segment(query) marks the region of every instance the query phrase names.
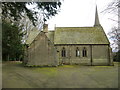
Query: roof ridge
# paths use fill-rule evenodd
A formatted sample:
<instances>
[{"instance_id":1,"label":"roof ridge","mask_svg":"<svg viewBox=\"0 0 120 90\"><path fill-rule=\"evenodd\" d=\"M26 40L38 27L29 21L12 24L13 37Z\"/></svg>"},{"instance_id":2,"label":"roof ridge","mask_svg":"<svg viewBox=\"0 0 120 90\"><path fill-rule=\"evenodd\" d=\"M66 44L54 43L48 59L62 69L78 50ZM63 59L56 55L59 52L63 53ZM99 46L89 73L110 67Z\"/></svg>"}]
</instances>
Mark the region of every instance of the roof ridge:
<instances>
[{"instance_id":1,"label":"roof ridge","mask_svg":"<svg viewBox=\"0 0 120 90\"><path fill-rule=\"evenodd\" d=\"M53 31L47 31L50 32L55 32Z\"/></svg>"},{"instance_id":2,"label":"roof ridge","mask_svg":"<svg viewBox=\"0 0 120 90\"><path fill-rule=\"evenodd\" d=\"M58 28L96 28L92 26L88 27L55 27Z\"/></svg>"}]
</instances>

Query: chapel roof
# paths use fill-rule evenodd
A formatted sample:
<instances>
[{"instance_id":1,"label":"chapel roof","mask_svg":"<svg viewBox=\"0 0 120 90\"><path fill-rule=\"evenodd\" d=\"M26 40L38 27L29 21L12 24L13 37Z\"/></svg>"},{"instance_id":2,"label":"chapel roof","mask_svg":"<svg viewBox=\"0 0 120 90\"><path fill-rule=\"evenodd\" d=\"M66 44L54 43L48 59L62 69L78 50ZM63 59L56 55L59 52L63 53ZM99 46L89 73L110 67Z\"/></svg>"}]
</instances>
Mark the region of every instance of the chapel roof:
<instances>
[{"instance_id":1,"label":"chapel roof","mask_svg":"<svg viewBox=\"0 0 120 90\"><path fill-rule=\"evenodd\" d=\"M54 38L54 44L109 44L109 42L105 33L102 27L56 27Z\"/></svg>"},{"instance_id":2,"label":"chapel roof","mask_svg":"<svg viewBox=\"0 0 120 90\"><path fill-rule=\"evenodd\" d=\"M31 44L32 42L35 38L40 32L41 31L37 30L38 29L34 27L29 33L28 37L26 41L26 44Z\"/></svg>"},{"instance_id":3,"label":"chapel roof","mask_svg":"<svg viewBox=\"0 0 120 90\"><path fill-rule=\"evenodd\" d=\"M47 37L53 42L54 42L54 31L48 31L48 33Z\"/></svg>"},{"instance_id":4,"label":"chapel roof","mask_svg":"<svg viewBox=\"0 0 120 90\"><path fill-rule=\"evenodd\" d=\"M55 45L60 44L67 44L65 45L70 44L110 44L110 43L101 25L100 25L97 9L97 5L96 7L95 18L95 22L93 27L57 27L56 26L55 31L48 31L47 36ZM41 32L36 29L34 29L34 31L33 29L29 35L29 38L27 39L26 44L28 44L32 43L32 42L36 36Z\"/></svg>"}]
</instances>

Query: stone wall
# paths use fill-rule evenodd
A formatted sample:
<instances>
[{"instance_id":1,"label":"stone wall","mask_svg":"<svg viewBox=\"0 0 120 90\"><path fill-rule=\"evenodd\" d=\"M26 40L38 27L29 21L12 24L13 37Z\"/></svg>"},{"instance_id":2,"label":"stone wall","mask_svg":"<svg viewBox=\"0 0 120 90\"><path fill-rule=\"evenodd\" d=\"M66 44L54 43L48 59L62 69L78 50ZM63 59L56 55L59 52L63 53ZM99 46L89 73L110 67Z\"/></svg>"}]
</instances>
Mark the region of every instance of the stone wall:
<instances>
[{"instance_id":1,"label":"stone wall","mask_svg":"<svg viewBox=\"0 0 120 90\"><path fill-rule=\"evenodd\" d=\"M24 63L29 66L35 65L36 66L54 66L64 64L76 64L93 65L111 65L113 63L112 58L112 54L111 49L108 44L104 45L85 45L79 44L81 45L54 45L48 38L44 32L41 32L29 46L25 51L25 58ZM64 46L66 53L66 57L62 57L62 50ZM76 57L76 51L77 47L79 50L80 56L78 57ZM83 57L83 51L84 47L86 50L87 56L85 57Z\"/></svg>"},{"instance_id":2,"label":"stone wall","mask_svg":"<svg viewBox=\"0 0 120 90\"><path fill-rule=\"evenodd\" d=\"M107 45L56 45L58 51L59 51L58 55L59 59L59 64L78 64L93 65L108 65L112 62L111 60L113 59L110 59L110 55L111 57L109 50L109 46ZM65 48L66 52L66 57L62 57L62 51L63 47ZM87 57L83 57L83 49L85 46L87 53ZM78 57L76 57L76 48L78 47L80 52L80 56Z\"/></svg>"},{"instance_id":3,"label":"stone wall","mask_svg":"<svg viewBox=\"0 0 120 90\"><path fill-rule=\"evenodd\" d=\"M57 57L57 52L55 47L54 46L54 45L47 37L44 33L45 32L41 32L30 45L28 48L28 60L27 65L30 66L34 65L37 66L54 66L58 65L58 61L56 55Z\"/></svg>"},{"instance_id":4,"label":"stone wall","mask_svg":"<svg viewBox=\"0 0 120 90\"><path fill-rule=\"evenodd\" d=\"M59 63L62 64L60 63L71 64L82 64L80 63L88 65L90 64L91 57L90 54L90 46L88 45L58 45L56 46L58 51L59 51ZM84 46L86 48L87 52L87 57L83 57L82 53ZM66 57L62 57L61 53L62 55L62 48L64 47L66 51ZM78 57L76 57L76 48L78 47L80 52L80 56Z\"/></svg>"},{"instance_id":5,"label":"stone wall","mask_svg":"<svg viewBox=\"0 0 120 90\"><path fill-rule=\"evenodd\" d=\"M109 46L107 45L92 45L92 65L109 65L110 63L110 57Z\"/></svg>"}]
</instances>

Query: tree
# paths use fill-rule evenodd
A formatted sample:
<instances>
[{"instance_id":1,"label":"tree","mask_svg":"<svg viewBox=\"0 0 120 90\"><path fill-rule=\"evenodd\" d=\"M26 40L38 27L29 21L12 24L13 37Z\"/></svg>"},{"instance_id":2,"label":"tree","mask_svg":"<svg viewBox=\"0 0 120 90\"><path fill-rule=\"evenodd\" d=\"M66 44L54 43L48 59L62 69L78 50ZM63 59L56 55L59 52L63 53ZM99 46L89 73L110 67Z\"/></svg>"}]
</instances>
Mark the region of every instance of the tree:
<instances>
[{"instance_id":1,"label":"tree","mask_svg":"<svg viewBox=\"0 0 120 90\"><path fill-rule=\"evenodd\" d=\"M120 62L120 29L117 27L116 27L112 28L112 30L107 34L109 35L111 40L113 41L112 45L114 49L114 50L118 51L113 55L113 60L116 61Z\"/></svg>"},{"instance_id":2,"label":"tree","mask_svg":"<svg viewBox=\"0 0 120 90\"><path fill-rule=\"evenodd\" d=\"M22 55L23 57L23 53L24 45L22 43L22 36L27 33L23 33L23 31L27 30L34 26L36 26L42 24L48 19L58 13L59 10L61 5L61 2L57 1L58 2L2 2L2 46L3 50L2 51L2 55L4 60L12 60L19 59ZM32 8L28 8L27 5L29 6L31 5L35 6ZM20 22L24 21L23 22L23 23ZM43 23L40 23L41 22Z\"/></svg>"},{"instance_id":3,"label":"tree","mask_svg":"<svg viewBox=\"0 0 120 90\"><path fill-rule=\"evenodd\" d=\"M114 18L111 18L112 21L116 22L118 27L114 26L108 34L110 37L110 38L113 42L112 46L113 45L114 46L118 46L114 48L117 49L118 52L120 49L120 29L119 25L120 23L119 19L115 20ZM111 13L116 15L116 17L120 18L120 14L119 16L120 10L120 0L113 0L113 1L109 3L107 7L103 12Z\"/></svg>"},{"instance_id":4,"label":"tree","mask_svg":"<svg viewBox=\"0 0 120 90\"><path fill-rule=\"evenodd\" d=\"M23 17L24 17L24 15L25 13L33 24L34 25L36 25L36 22L38 18L38 14L41 13L42 13L43 17L43 19L42 17L43 21L45 21L51 17L52 16L53 16L58 13L58 11L61 5L61 2L57 1L58 2L2 2L2 19L4 19L9 18L11 22L18 21ZM29 9L25 6L27 5L34 5L35 7L31 9Z\"/></svg>"},{"instance_id":5,"label":"tree","mask_svg":"<svg viewBox=\"0 0 120 90\"><path fill-rule=\"evenodd\" d=\"M115 46L112 48L115 48L113 49L119 51L120 49L120 29L117 27L113 27L109 33L107 34L109 35L111 40L113 41L112 46Z\"/></svg>"},{"instance_id":6,"label":"tree","mask_svg":"<svg viewBox=\"0 0 120 90\"><path fill-rule=\"evenodd\" d=\"M110 20L113 20L111 21L117 22L117 26L119 27L115 27L115 25L108 34L109 35L111 40L113 41L112 46L113 46L115 51L117 50L116 54L113 56L114 61L120 61L120 23L119 19L117 20L116 20L114 18ZM114 0L110 3L109 3L107 7L104 11L104 12L113 13L119 18L120 18L119 12L120 14L120 0Z\"/></svg>"},{"instance_id":7,"label":"tree","mask_svg":"<svg viewBox=\"0 0 120 90\"><path fill-rule=\"evenodd\" d=\"M2 24L2 31L3 29L2 34L2 52L3 60L18 60L22 57L20 56L23 56L23 46L21 42L22 37L22 33L20 33L20 31L16 25L11 25L10 22L3 21Z\"/></svg>"},{"instance_id":8,"label":"tree","mask_svg":"<svg viewBox=\"0 0 120 90\"><path fill-rule=\"evenodd\" d=\"M120 11L119 8L120 10L120 0L113 0L113 1L109 3L105 10L102 12L113 13L118 16L120 17L119 15ZM114 20L114 19L113 18L113 20Z\"/></svg>"},{"instance_id":9,"label":"tree","mask_svg":"<svg viewBox=\"0 0 120 90\"><path fill-rule=\"evenodd\" d=\"M113 58L114 61L120 62L120 50L117 52L116 52Z\"/></svg>"},{"instance_id":10,"label":"tree","mask_svg":"<svg viewBox=\"0 0 120 90\"><path fill-rule=\"evenodd\" d=\"M2 20L6 20L6 19L10 21L12 25L13 24L17 24L17 25L22 31L20 32L24 32L24 33L25 37L24 35L23 40L27 35L30 30L35 26L39 29L41 29L46 20L58 13L60 9L61 3L60 1L55 1L57 2L2 2Z\"/></svg>"}]
</instances>

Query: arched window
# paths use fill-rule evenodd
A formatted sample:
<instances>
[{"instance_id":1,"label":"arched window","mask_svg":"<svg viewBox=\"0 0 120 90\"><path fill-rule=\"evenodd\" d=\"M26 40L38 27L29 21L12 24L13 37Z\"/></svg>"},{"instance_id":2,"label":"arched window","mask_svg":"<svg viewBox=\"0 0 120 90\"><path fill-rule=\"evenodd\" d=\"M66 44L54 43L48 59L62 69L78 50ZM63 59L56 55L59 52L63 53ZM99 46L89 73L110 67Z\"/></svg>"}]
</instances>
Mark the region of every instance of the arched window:
<instances>
[{"instance_id":1,"label":"arched window","mask_svg":"<svg viewBox=\"0 0 120 90\"><path fill-rule=\"evenodd\" d=\"M83 57L87 57L87 51L85 47L84 47L82 52L83 56Z\"/></svg>"},{"instance_id":2,"label":"arched window","mask_svg":"<svg viewBox=\"0 0 120 90\"><path fill-rule=\"evenodd\" d=\"M76 49L76 57L80 57L80 52L78 46Z\"/></svg>"},{"instance_id":3,"label":"arched window","mask_svg":"<svg viewBox=\"0 0 120 90\"><path fill-rule=\"evenodd\" d=\"M66 57L66 51L64 47L63 48L61 53L62 57Z\"/></svg>"}]
</instances>

